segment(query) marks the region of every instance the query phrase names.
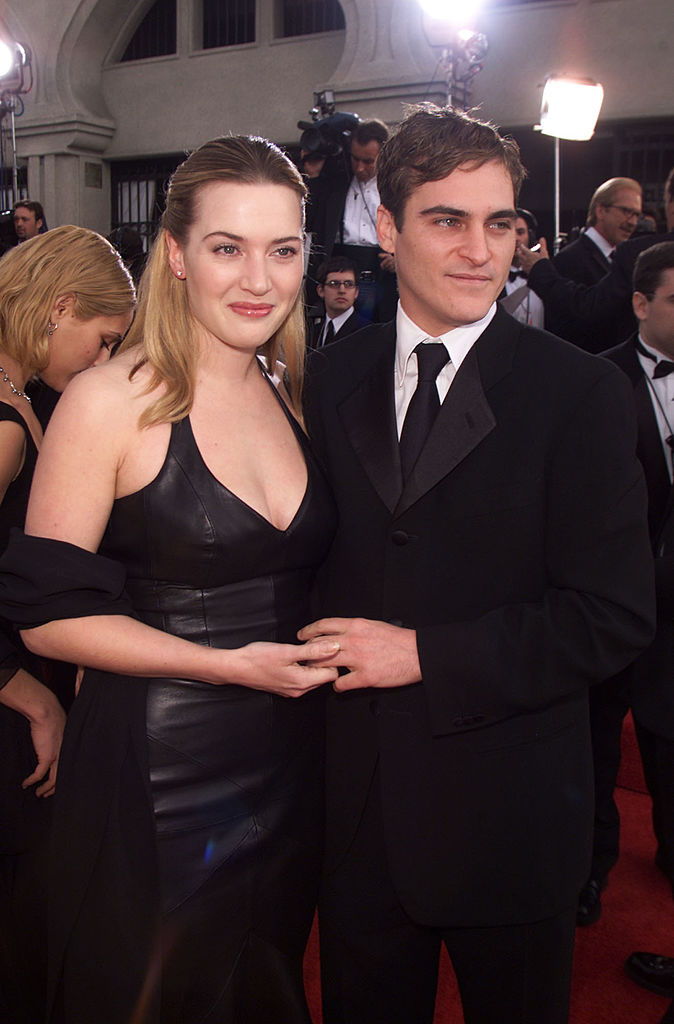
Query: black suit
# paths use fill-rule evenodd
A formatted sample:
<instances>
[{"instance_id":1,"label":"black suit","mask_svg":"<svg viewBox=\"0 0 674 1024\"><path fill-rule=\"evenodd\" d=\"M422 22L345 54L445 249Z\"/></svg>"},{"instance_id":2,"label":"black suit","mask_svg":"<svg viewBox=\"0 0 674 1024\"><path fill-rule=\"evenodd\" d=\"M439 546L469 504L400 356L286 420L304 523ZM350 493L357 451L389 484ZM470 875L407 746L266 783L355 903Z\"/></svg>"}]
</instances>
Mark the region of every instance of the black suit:
<instances>
[{"instance_id":1,"label":"black suit","mask_svg":"<svg viewBox=\"0 0 674 1024\"><path fill-rule=\"evenodd\" d=\"M424 683L400 688L354 692L330 697L328 716L328 887L360 840L365 805L372 804L367 827L379 833L396 895L409 919L423 929L517 926L563 913L573 906L588 867L592 809L587 686L618 671L649 641L653 599L642 475L635 458L629 389L615 369L499 311L462 363L411 478L402 487L393 398L395 324L382 325L315 354L307 374L308 424L336 492L341 525L319 580L319 613L393 621L415 628ZM386 985L390 1002L377 1020L401 1020L400 964L394 964ZM498 979L486 970L479 984L496 1000ZM370 884L357 891L354 901L371 897ZM500 1005L497 1021L515 1020ZM329 931L335 904L326 911Z\"/></svg>"},{"instance_id":2,"label":"black suit","mask_svg":"<svg viewBox=\"0 0 674 1024\"><path fill-rule=\"evenodd\" d=\"M600 351L619 341L624 341L635 331L636 323L631 304L632 292L632 278L637 257L643 251L660 242L674 241L674 231L665 234L641 236L627 241L618 246L611 262L611 270L596 284L589 286L570 281L560 275L551 260L540 260L533 266L528 278L529 285L544 302L547 315L565 318L572 316L590 330L597 332L598 341L603 341Z\"/></svg>"},{"instance_id":3,"label":"black suit","mask_svg":"<svg viewBox=\"0 0 674 1024\"><path fill-rule=\"evenodd\" d=\"M580 237L560 251L553 259L554 268L565 278L580 284L590 286L601 280L610 269L610 262L603 254L596 244L584 233ZM599 352L615 339L604 341L604 330L590 329L577 320L566 311L546 310L546 329L590 352Z\"/></svg>"},{"instance_id":4,"label":"black suit","mask_svg":"<svg viewBox=\"0 0 674 1024\"><path fill-rule=\"evenodd\" d=\"M657 629L654 641L629 670L630 694L647 784L653 801L653 822L659 850L659 862L674 884L674 520L672 516L674 494L665 462L665 455L646 379L634 345L636 337L604 354L627 374L633 384L639 431L638 454L645 472L649 498L649 525L654 552L657 601Z\"/></svg>"},{"instance_id":5,"label":"black suit","mask_svg":"<svg viewBox=\"0 0 674 1024\"><path fill-rule=\"evenodd\" d=\"M353 333L368 326L368 322L353 309L351 314L348 318L334 334L333 341L341 340ZM319 347L326 319L326 316L316 316L311 318L309 333L308 343L311 348Z\"/></svg>"}]
</instances>

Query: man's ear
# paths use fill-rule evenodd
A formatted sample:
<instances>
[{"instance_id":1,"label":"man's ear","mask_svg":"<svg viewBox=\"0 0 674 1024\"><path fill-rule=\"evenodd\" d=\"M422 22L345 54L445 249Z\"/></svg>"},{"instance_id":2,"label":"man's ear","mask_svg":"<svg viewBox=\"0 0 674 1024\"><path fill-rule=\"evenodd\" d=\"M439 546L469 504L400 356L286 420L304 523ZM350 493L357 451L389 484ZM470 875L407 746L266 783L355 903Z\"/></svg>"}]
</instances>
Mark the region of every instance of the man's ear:
<instances>
[{"instance_id":1,"label":"man's ear","mask_svg":"<svg viewBox=\"0 0 674 1024\"><path fill-rule=\"evenodd\" d=\"M384 251L394 254L396 250L397 230L395 224L393 214L383 206L379 205L377 212L377 232L380 245Z\"/></svg>"},{"instance_id":2,"label":"man's ear","mask_svg":"<svg viewBox=\"0 0 674 1024\"><path fill-rule=\"evenodd\" d=\"M648 313L649 300L646 295L637 291L633 293L632 300L632 305L635 316L641 321L647 319Z\"/></svg>"},{"instance_id":3,"label":"man's ear","mask_svg":"<svg viewBox=\"0 0 674 1024\"><path fill-rule=\"evenodd\" d=\"M325 290L323 285L319 283L318 285L317 283L316 290L318 295L322 300L324 297Z\"/></svg>"}]
</instances>

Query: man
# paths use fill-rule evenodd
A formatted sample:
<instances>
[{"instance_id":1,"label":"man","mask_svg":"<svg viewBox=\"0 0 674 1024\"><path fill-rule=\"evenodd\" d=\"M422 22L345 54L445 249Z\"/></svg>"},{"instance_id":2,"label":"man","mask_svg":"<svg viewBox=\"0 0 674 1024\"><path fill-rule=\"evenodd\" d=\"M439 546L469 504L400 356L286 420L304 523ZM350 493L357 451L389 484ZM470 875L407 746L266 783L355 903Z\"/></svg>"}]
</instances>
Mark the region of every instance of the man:
<instances>
[{"instance_id":1,"label":"man","mask_svg":"<svg viewBox=\"0 0 674 1024\"><path fill-rule=\"evenodd\" d=\"M657 244L640 255L635 267L633 305L639 324L638 334L606 355L625 371L633 385L639 428L638 452L644 468L649 492L649 523L655 558L657 597L657 630L655 640L629 671L633 711L647 784L653 801L653 822L657 843L656 862L674 887L674 567L672 487L672 401L674 394L674 241ZM640 952L632 954L626 962L627 973L640 985L674 999L674 960L660 955ZM674 1022L674 1003L664 1019Z\"/></svg>"},{"instance_id":2,"label":"man","mask_svg":"<svg viewBox=\"0 0 674 1024\"><path fill-rule=\"evenodd\" d=\"M357 281L358 277L355 264L344 257L337 256L319 266L317 274L317 293L324 304L325 314L312 317L309 344L315 348L343 338L366 326L368 322L355 311L354 305L359 293Z\"/></svg>"},{"instance_id":3,"label":"man","mask_svg":"<svg viewBox=\"0 0 674 1024\"><path fill-rule=\"evenodd\" d=\"M577 893L588 869L592 805L586 686L621 669L650 638L653 596L641 469L635 460L629 387L615 367L517 322L496 306L514 251L515 198L523 173L516 144L467 115L431 108L415 112L384 147L379 166L381 247L395 253L401 299L394 323L373 327L313 354L307 373L307 417L311 435L330 475L339 511L339 529L317 584L317 604L325 617L300 631L300 636L331 635L341 646L331 663L347 667L328 702L327 859L321 914L325 1024L428 1024L433 1017L439 947L445 941L458 978L466 1024L566 1023Z\"/></svg>"},{"instance_id":4,"label":"man","mask_svg":"<svg viewBox=\"0 0 674 1024\"><path fill-rule=\"evenodd\" d=\"M652 724L657 720L659 730L670 728L674 740L674 705L668 723L666 694L674 692L674 676L669 665L657 665L650 649L627 671L594 687L589 695L595 783L595 819L592 861L589 876L579 896L578 925L590 925L602 915L600 894L619 855L619 812L613 797L620 763L622 723L630 705L630 690L636 678L642 680L636 688L634 713L647 782L654 804L654 824L658 841L657 861L674 886L674 744L671 749L672 765L671 793L659 796L662 755L658 738L639 724L636 707L645 701L656 705L647 717ZM655 368L657 362L674 357L674 315L668 315L670 272L674 283L674 241L657 244L639 255L635 266L633 305L640 329L626 342L604 353L625 372L633 384L638 426L638 454L644 470L648 490L649 530L653 550L657 550L664 520L671 502L672 452L665 440L673 434L668 410L674 397L674 379ZM656 564L656 580L663 564L659 560Z\"/></svg>"},{"instance_id":5,"label":"man","mask_svg":"<svg viewBox=\"0 0 674 1024\"><path fill-rule=\"evenodd\" d=\"M19 243L34 237L41 232L45 221L42 205L38 201L22 200L14 204L13 211L13 219L15 232Z\"/></svg>"},{"instance_id":6,"label":"man","mask_svg":"<svg viewBox=\"0 0 674 1024\"><path fill-rule=\"evenodd\" d=\"M499 299L500 305L519 322L542 328L544 324L544 309L542 301L528 286L527 276L520 264L517 252L515 252L503 292ZM536 242L538 227L537 220L531 212L522 208L518 208L514 229L516 240L525 246L533 246Z\"/></svg>"},{"instance_id":7,"label":"man","mask_svg":"<svg viewBox=\"0 0 674 1024\"><path fill-rule=\"evenodd\" d=\"M642 210L642 189L638 182L630 178L617 177L609 179L598 187L591 198L584 232L574 241L560 251L553 259L554 268L566 278L589 287L601 280L610 269L612 257L618 245L630 238L637 225ZM588 351L599 352L616 340L604 330L589 329L567 312L549 312L546 327L554 333Z\"/></svg>"},{"instance_id":8,"label":"man","mask_svg":"<svg viewBox=\"0 0 674 1024\"><path fill-rule=\"evenodd\" d=\"M359 311L368 321L390 319L395 313L396 290L394 258L389 254L381 250L377 236L376 219L379 197L377 185L377 163L381 149L388 136L388 129L382 121L372 119L358 124L352 133L349 158L352 175L350 180L341 184L327 196L320 209L313 212L312 221L316 234L317 251L329 259L333 254L346 256L356 264L361 282Z\"/></svg>"},{"instance_id":9,"label":"man","mask_svg":"<svg viewBox=\"0 0 674 1024\"><path fill-rule=\"evenodd\" d=\"M602 347L624 340L634 332L636 324L632 308L632 278L637 257L644 250L661 241L674 241L674 166L668 176L664 189L664 198L667 233L656 235L651 234L630 239L619 246L611 262L611 270L596 284L588 286L567 280L558 273L548 257L545 240L541 239L541 251L535 252L518 246L521 263L529 275L529 285L543 300L547 313L564 317L570 314L603 339L609 330L613 340Z\"/></svg>"}]
</instances>

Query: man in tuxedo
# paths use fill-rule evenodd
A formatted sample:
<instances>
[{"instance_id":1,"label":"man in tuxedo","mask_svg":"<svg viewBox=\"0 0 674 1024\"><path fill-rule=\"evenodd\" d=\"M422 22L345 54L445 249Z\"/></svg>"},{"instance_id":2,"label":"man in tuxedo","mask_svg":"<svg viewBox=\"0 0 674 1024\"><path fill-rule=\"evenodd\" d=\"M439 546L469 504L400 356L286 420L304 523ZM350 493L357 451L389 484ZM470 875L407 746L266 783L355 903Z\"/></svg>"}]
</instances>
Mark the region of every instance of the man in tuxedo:
<instances>
[{"instance_id":1,"label":"man in tuxedo","mask_svg":"<svg viewBox=\"0 0 674 1024\"><path fill-rule=\"evenodd\" d=\"M637 180L617 176L602 183L594 192L588 210L585 230L578 238L560 251L553 259L554 268L563 276L577 283L590 286L601 280L610 269L612 257L618 245L630 238L638 222L642 207L642 189ZM599 352L614 340L605 330L590 329L567 312L552 310L548 315L546 326L550 331L590 352Z\"/></svg>"},{"instance_id":2,"label":"man in tuxedo","mask_svg":"<svg viewBox=\"0 0 674 1024\"><path fill-rule=\"evenodd\" d=\"M300 636L330 635L341 645L330 662L345 667L327 704L327 863L320 911L325 1024L431 1024L440 946L444 941L456 970L467 1024L565 1024L567 1017L576 898L588 868L592 813L587 687L626 666L652 636L653 598L642 472L635 457L634 417L628 383L616 368L515 320L496 306L514 251L515 202L523 172L516 144L466 114L424 106L405 121L380 154L378 227L383 248L395 253L401 297L395 320L313 353L307 371L307 423L334 488L340 519L333 546L317 582L317 607L324 617L300 631Z\"/></svg>"},{"instance_id":3,"label":"man in tuxedo","mask_svg":"<svg viewBox=\"0 0 674 1024\"><path fill-rule=\"evenodd\" d=\"M635 331L636 323L632 307L632 279L637 258L642 251L661 241L674 241L674 168L671 169L664 187L664 200L667 232L659 235L650 234L629 239L618 246L612 259L610 271L597 283L589 286L566 279L557 270L548 256L545 240L540 239L541 249L537 253L518 244L518 251L522 265L529 275L529 285L543 300L547 313L562 317L572 316L602 341L610 331L611 341L606 341L602 348L625 340Z\"/></svg>"},{"instance_id":4,"label":"man in tuxedo","mask_svg":"<svg viewBox=\"0 0 674 1024\"><path fill-rule=\"evenodd\" d=\"M317 269L317 293L324 305L324 314L310 317L309 345L314 349L343 338L366 326L368 322L355 311L354 304L359 294L357 270L354 263L344 257L336 256L325 262Z\"/></svg>"},{"instance_id":5,"label":"man in tuxedo","mask_svg":"<svg viewBox=\"0 0 674 1024\"><path fill-rule=\"evenodd\" d=\"M656 864L666 874L674 890L674 526L672 498L672 452L674 381L674 241L655 245L640 255L635 266L633 303L640 330L630 340L605 354L624 370L633 385L639 432L638 451L645 472L649 495L649 523L654 555L657 601L657 632L653 643L628 670L633 711L646 780L653 801L653 824L657 843ZM651 953L636 952L627 959L626 970L635 982L674 999L674 959ZM674 1004L663 1020L674 1020Z\"/></svg>"},{"instance_id":6,"label":"man in tuxedo","mask_svg":"<svg viewBox=\"0 0 674 1024\"><path fill-rule=\"evenodd\" d=\"M527 276L520 265L518 255L515 251L504 289L499 298L500 305L519 322L542 328L545 317L543 304L539 297L529 288ZM517 216L514 227L516 239L526 246L534 245L537 237L538 225L536 218L531 212L523 208L516 208Z\"/></svg>"},{"instance_id":7,"label":"man in tuxedo","mask_svg":"<svg viewBox=\"0 0 674 1024\"><path fill-rule=\"evenodd\" d=\"M321 200L312 215L317 252L328 260L334 255L342 255L354 262L359 271L360 287L359 312L369 322L387 319L394 314L396 299L395 263L392 256L381 249L377 235L376 214L379 203L377 180L377 167L379 155L389 133L385 124L376 118L359 123L354 129L350 141L349 159L351 178L339 184Z\"/></svg>"}]
</instances>

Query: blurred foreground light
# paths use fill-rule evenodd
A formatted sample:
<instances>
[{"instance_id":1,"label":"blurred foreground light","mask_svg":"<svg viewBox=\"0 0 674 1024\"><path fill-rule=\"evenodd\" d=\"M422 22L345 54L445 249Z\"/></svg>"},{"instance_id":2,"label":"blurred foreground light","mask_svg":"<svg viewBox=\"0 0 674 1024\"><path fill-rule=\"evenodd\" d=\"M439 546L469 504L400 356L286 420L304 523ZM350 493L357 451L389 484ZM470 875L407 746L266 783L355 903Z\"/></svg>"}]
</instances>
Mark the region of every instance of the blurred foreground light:
<instances>
[{"instance_id":1,"label":"blurred foreground light","mask_svg":"<svg viewBox=\"0 0 674 1024\"><path fill-rule=\"evenodd\" d=\"M587 140L592 137L601 108L604 94L603 85L586 78L573 78L562 76L552 76L547 79L542 96L540 123L540 130L544 134L558 138L576 140Z\"/></svg>"},{"instance_id":2,"label":"blurred foreground light","mask_svg":"<svg viewBox=\"0 0 674 1024\"><path fill-rule=\"evenodd\" d=\"M15 63L15 50L7 44L4 40L0 40L0 78L3 78L13 70Z\"/></svg>"}]
</instances>

